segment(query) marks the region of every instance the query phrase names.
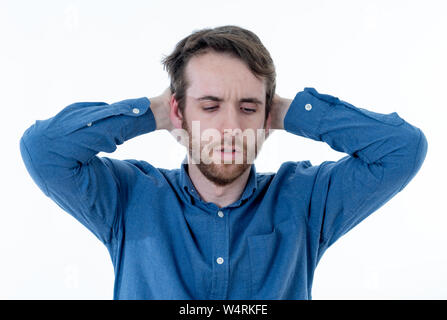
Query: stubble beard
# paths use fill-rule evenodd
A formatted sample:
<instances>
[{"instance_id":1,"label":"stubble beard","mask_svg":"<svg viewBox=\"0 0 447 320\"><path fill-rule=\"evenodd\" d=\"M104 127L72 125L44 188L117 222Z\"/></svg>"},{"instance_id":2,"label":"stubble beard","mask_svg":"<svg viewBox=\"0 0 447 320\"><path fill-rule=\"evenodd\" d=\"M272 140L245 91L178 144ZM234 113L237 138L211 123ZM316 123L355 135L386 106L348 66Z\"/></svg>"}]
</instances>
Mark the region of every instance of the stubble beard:
<instances>
[{"instance_id":1,"label":"stubble beard","mask_svg":"<svg viewBox=\"0 0 447 320\"><path fill-rule=\"evenodd\" d=\"M207 179L213 183L218 186L224 186L230 184L243 174L247 169L251 167L252 162L247 162L247 146L244 140L243 147L243 163L226 163L222 160L220 164L212 161L208 164L204 162L197 158L196 165L200 171ZM193 155L192 137L192 133L190 129L187 124L187 122L184 117L182 120L182 128L187 132L189 137L188 141L188 146L189 158L191 159ZM255 155L253 161L257 156L259 150L255 150ZM203 147L201 143L201 147L200 154L202 154Z\"/></svg>"}]
</instances>

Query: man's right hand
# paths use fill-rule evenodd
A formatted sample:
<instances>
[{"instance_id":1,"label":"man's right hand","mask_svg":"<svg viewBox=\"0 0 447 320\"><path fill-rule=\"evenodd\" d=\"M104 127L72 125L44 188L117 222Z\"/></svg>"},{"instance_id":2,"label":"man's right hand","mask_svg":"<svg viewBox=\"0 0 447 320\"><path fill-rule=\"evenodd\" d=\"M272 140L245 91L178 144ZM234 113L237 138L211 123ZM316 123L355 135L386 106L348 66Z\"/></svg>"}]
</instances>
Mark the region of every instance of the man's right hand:
<instances>
[{"instance_id":1,"label":"man's right hand","mask_svg":"<svg viewBox=\"0 0 447 320\"><path fill-rule=\"evenodd\" d=\"M165 129L169 131L173 130L174 126L170 119L170 102L172 95L172 91L171 93L170 87L166 88L161 95L154 97L149 99L151 103L150 107L154 115L156 123L156 130L161 130Z\"/></svg>"}]
</instances>

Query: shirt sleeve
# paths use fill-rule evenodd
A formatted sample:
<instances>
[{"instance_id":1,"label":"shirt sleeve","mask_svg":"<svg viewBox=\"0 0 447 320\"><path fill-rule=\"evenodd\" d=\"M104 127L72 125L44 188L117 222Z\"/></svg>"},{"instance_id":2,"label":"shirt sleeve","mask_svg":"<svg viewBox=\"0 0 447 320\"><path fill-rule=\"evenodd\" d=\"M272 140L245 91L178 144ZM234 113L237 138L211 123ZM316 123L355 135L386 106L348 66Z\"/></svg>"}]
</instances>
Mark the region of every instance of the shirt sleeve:
<instances>
[{"instance_id":1,"label":"shirt sleeve","mask_svg":"<svg viewBox=\"0 0 447 320\"><path fill-rule=\"evenodd\" d=\"M284 119L284 128L288 132L315 140L325 142L333 149L348 154L337 161L324 161L317 168L311 196L307 220L310 232L318 241L320 254L340 237L388 201L405 187L419 170L425 158L427 150L427 139L421 130L405 121L395 112L388 114L377 113L360 108L331 95L318 93L314 88L306 88L295 96Z\"/></svg>"},{"instance_id":2,"label":"shirt sleeve","mask_svg":"<svg viewBox=\"0 0 447 320\"><path fill-rule=\"evenodd\" d=\"M115 151L118 145L129 139L155 130L156 125L149 99L143 97L136 99L129 99L114 103L110 105L104 102L81 102L68 105L53 117L45 120L38 120L26 130L20 140L20 152L26 168L34 181L44 194L53 200L57 205L70 214L91 231L104 243L109 242L117 230L119 218L122 210L124 196L115 170L117 165L121 166L121 170L126 170L127 162L96 156L101 151L109 153Z\"/></svg>"}]
</instances>

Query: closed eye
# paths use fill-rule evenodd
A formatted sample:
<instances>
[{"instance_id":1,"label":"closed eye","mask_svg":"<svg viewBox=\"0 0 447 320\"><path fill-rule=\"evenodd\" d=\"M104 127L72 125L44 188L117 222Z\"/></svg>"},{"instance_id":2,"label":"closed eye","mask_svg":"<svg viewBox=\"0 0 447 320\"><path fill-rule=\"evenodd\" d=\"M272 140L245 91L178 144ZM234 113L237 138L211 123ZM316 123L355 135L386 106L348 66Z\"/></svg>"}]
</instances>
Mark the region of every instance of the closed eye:
<instances>
[{"instance_id":1,"label":"closed eye","mask_svg":"<svg viewBox=\"0 0 447 320\"><path fill-rule=\"evenodd\" d=\"M242 108L240 109L247 113L252 113L256 112L256 109L244 108ZM203 110L211 112L218 108L218 106L215 106L211 107L203 108Z\"/></svg>"},{"instance_id":2,"label":"closed eye","mask_svg":"<svg viewBox=\"0 0 447 320\"><path fill-rule=\"evenodd\" d=\"M256 109L243 108L241 109L245 109L243 110L249 113L253 113L256 112Z\"/></svg>"}]
</instances>

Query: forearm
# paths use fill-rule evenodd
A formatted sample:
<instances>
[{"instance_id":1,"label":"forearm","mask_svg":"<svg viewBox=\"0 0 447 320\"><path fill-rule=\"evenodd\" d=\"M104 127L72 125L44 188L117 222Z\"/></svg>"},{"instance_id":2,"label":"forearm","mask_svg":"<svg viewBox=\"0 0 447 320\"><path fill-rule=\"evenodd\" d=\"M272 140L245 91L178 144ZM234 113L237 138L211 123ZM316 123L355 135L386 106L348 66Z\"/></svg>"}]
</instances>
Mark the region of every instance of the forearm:
<instances>
[{"instance_id":1,"label":"forearm","mask_svg":"<svg viewBox=\"0 0 447 320\"><path fill-rule=\"evenodd\" d=\"M403 120L397 113L381 114L358 108L348 103L330 95L320 94L313 88L306 88L295 96L284 119L284 126L285 130L294 134L320 141L326 142L329 146L335 150L346 153L355 158L359 158L368 165L373 164L380 166L384 175L398 179L404 183L413 174L417 171L425 158L427 143L425 136L420 129Z\"/></svg>"},{"instance_id":2,"label":"forearm","mask_svg":"<svg viewBox=\"0 0 447 320\"><path fill-rule=\"evenodd\" d=\"M35 170L42 179L57 179L59 175L70 174L66 169L71 170L87 162L95 155L100 152L114 152L118 146L127 140L142 134L155 130L155 119L150 107L150 102L146 97L137 99L128 99L109 105L103 102L90 102L70 104L52 118L37 121L24 132L21 141L22 156L28 170Z\"/></svg>"}]
</instances>

